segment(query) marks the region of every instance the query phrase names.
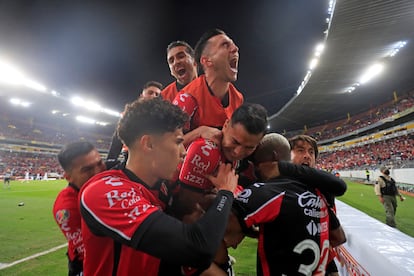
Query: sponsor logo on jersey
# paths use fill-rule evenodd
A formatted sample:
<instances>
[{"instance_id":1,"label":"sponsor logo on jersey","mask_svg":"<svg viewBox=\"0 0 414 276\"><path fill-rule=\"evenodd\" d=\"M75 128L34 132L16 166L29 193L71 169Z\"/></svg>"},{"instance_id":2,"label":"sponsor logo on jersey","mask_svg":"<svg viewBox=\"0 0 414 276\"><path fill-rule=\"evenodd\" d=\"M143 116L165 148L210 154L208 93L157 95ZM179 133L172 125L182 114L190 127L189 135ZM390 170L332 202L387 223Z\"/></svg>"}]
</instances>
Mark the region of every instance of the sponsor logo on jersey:
<instances>
[{"instance_id":1,"label":"sponsor logo on jersey","mask_svg":"<svg viewBox=\"0 0 414 276\"><path fill-rule=\"evenodd\" d=\"M67 223L68 220L70 216L70 214L69 210L63 209L62 210L58 210L55 215L56 220L58 224L62 224Z\"/></svg>"},{"instance_id":2,"label":"sponsor logo on jersey","mask_svg":"<svg viewBox=\"0 0 414 276\"><path fill-rule=\"evenodd\" d=\"M119 177L107 176L102 179L105 180L105 184L108 185L114 186L115 187L123 185L123 183Z\"/></svg>"},{"instance_id":3,"label":"sponsor logo on jersey","mask_svg":"<svg viewBox=\"0 0 414 276\"><path fill-rule=\"evenodd\" d=\"M73 245L75 246L82 245L83 243L83 239L81 234L81 230L79 227L76 231L72 232L66 232L65 234L68 241L72 241ZM82 248L83 249L83 245ZM81 251L83 252L83 250Z\"/></svg>"},{"instance_id":4,"label":"sponsor logo on jersey","mask_svg":"<svg viewBox=\"0 0 414 276\"><path fill-rule=\"evenodd\" d=\"M324 203L322 199L316 195L309 191L305 191L305 192L301 194L297 194L298 198L298 205L304 209L304 215L316 218L321 218L327 216L327 211L323 211L321 210L324 205Z\"/></svg>"},{"instance_id":5,"label":"sponsor logo on jersey","mask_svg":"<svg viewBox=\"0 0 414 276\"><path fill-rule=\"evenodd\" d=\"M328 231L328 225L326 222L320 223L315 223L312 219L306 226L306 228L307 230L310 235L315 236L321 233L322 232L324 232Z\"/></svg>"},{"instance_id":6,"label":"sponsor logo on jersey","mask_svg":"<svg viewBox=\"0 0 414 276\"><path fill-rule=\"evenodd\" d=\"M118 190L112 190L106 193L107 200L109 208L112 208L115 204L120 203L121 207L121 208L125 209L130 207L134 205L141 200L141 198L138 194L134 189L135 188L131 188L130 191L124 191L120 193Z\"/></svg>"},{"instance_id":7,"label":"sponsor logo on jersey","mask_svg":"<svg viewBox=\"0 0 414 276\"><path fill-rule=\"evenodd\" d=\"M199 155L197 154L196 153L190 163L194 165L193 170L194 172L202 174L207 171L211 164L210 161L202 161L202 157Z\"/></svg>"},{"instance_id":8,"label":"sponsor logo on jersey","mask_svg":"<svg viewBox=\"0 0 414 276\"><path fill-rule=\"evenodd\" d=\"M238 195L236 199L236 200L244 203L248 203L249 199L249 198L252 193L251 189L247 188L245 189L240 193Z\"/></svg>"}]
</instances>

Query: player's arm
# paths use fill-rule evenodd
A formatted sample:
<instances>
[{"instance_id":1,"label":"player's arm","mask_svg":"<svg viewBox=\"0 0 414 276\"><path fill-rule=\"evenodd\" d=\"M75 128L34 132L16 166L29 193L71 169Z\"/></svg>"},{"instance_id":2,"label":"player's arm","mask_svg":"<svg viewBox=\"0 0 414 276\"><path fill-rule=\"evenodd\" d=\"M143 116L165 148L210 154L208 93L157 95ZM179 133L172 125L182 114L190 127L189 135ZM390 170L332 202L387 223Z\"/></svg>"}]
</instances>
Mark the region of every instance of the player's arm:
<instances>
[{"instance_id":1,"label":"player's arm","mask_svg":"<svg viewBox=\"0 0 414 276\"><path fill-rule=\"evenodd\" d=\"M219 166L218 174L210 179L216 186L219 191L213 203L208 209L206 213L196 222L192 224L185 224L163 213L148 227L140 240L137 248L150 254L169 261L170 263L174 263L187 265L207 268L212 261L222 240L234 197L230 193L236 188L238 177L229 164L223 164ZM140 236L139 229L136 234ZM170 254L172 249L175 254ZM157 244L162 246L153 246Z\"/></svg>"},{"instance_id":2,"label":"player's arm","mask_svg":"<svg viewBox=\"0 0 414 276\"><path fill-rule=\"evenodd\" d=\"M188 147L187 154L181 168L179 176L179 181L185 185L199 190L201 192L211 190L213 187L213 185L207 176L213 174L216 170L219 164L221 159L220 155L220 151L217 145L209 140L201 139L197 139Z\"/></svg>"},{"instance_id":3,"label":"player's arm","mask_svg":"<svg viewBox=\"0 0 414 276\"><path fill-rule=\"evenodd\" d=\"M325 171L315 169L308 166L300 165L296 165L289 162L279 161L278 163L279 171L281 175L290 177L298 179L301 182L310 186L311 187L319 189L324 195L340 196L344 194L347 188L346 183L341 179L337 177L332 174Z\"/></svg>"},{"instance_id":4,"label":"player's arm","mask_svg":"<svg viewBox=\"0 0 414 276\"><path fill-rule=\"evenodd\" d=\"M173 103L182 109L186 113L187 113L190 119L184 127L184 132L185 132L183 145L184 144L185 148L198 138L202 138L211 140L217 143L219 142L222 134L220 130L216 128L207 126L200 126L194 129L192 125L193 118L198 108L198 104L194 97L184 91L182 91L176 95L175 99L174 99Z\"/></svg>"},{"instance_id":5,"label":"player's arm","mask_svg":"<svg viewBox=\"0 0 414 276\"><path fill-rule=\"evenodd\" d=\"M330 246L335 247L346 242L346 236L344 231L336 215L332 209L328 207L329 217L329 236Z\"/></svg>"},{"instance_id":6,"label":"player's arm","mask_svg":"<svg viewBox=\"0 0 414 276\"><path fill-rule=\"evenodd\" d=\"M188 132L184 135L184 146L186 147L198 138L202 138L213 141L214 142L218 144L221 140L222 134L221 130L218 129L214 127L204 126L200 126L193 130Z\"/></svg>"},{"instance_id":7,"label":"player's arm","mask_svg":"<svg viewBox=\"0 0 414 276\"><path fill-rule=\"evenodd\" d=\"M110 169L111 168L117 164L119 153L120 155L121 150L123 145L121 141L118 137L117 135L117 131L116 130L113 134L109 150L105 164L106 164L106 168Z\"/></svg>"},{"instance_id":8,"label":"player's arm","mask_svg":"<svg viewBox=\"0 0 414 276\"><path fill-rule=\"evenodd\" d=\"M61 201L63 199L58 197L58 201L55 203L53 210L54 218L60 229L63 234L68 242L68 248L73 248L76 254L83 254L84 249L81 231L81 220L80 216L79 211L76 207L77 201L63 200L64 201L60 202L64 204L57 204L60 198ZM74 261L73 259L69 261Z\"/></svg>"}]
</instances>

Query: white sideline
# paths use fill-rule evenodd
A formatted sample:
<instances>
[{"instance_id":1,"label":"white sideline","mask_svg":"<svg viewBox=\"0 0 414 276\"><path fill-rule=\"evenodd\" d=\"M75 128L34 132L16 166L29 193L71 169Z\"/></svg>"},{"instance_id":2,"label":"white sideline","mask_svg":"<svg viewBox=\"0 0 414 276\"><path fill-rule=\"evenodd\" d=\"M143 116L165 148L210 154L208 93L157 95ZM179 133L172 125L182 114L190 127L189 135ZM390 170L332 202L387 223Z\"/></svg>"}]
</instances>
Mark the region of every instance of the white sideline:
<instances>
[{"instance_id":1,"label":"white sideline","mask_svg":"<svg viewBox=\"0 0 414 276\"><path fill-rule=\"evenodd\" d=\"M8 268L17 264L33 259L40 256L45 255L52 252L56 251L62 248L67 246L67 243L60 245L52 248L48 250L38 253L35 254L19 260L15 261L11 263L0 263L0 270L7 268Z\"/></svg>"}]
</instances>

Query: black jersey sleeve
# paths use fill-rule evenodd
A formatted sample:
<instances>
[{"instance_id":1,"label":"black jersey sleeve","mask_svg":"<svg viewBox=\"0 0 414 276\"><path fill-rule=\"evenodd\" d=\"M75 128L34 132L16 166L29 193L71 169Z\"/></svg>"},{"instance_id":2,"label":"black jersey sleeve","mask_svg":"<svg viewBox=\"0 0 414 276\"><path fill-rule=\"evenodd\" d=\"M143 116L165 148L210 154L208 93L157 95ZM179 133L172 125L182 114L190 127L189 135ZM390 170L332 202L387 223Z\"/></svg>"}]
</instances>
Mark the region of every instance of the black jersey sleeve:
<instances>
[{"instance_id":1,"label":"black jersey sleeve","mask_svg":"<svg viewBox=\"0 0 414 276\"><path fill-rule=\"evenodd\" d=\"M117 134L117 132L116 129L114 133L113 133L111 142L109 150L106 161L106 167L109 169L113 167L117 164L119 154L120 154L123 145L121 141L118 137Z\"/></svg>"},{"instance_id":2,"label":"black jersey sleeve","mask_svg":"<svg viewBox=\"0 0 414 276\"><path fill-rule=\"evenodd\" d=\"M194 267L204 268L209 266L213 259L223 238L233 200L233 194L228 191L219 191L215 200L207 211L196 223L190 224L185 224L178 220L164 213L160 214L151 214L156 216L149 226L145 228L144 234L138 229L133 238L138 237L132 243L133 247L157 257L169 263L174 264L186 265Z\"/></svg>"},{"instance_id":3,"label":"black jersey sleeve","mask_svg":"<svg viewBox=\"0 0 414 276\"><path fill-rule=\"evenodd\" d=\"M324 195L340 196L344 194L347 188L346 183L341 179L337 177L332 174L325 171L315 169L308 166L302 165L296 165L292 163L283 161L278 161L279 169L281 175L289 177L294 178L305 184L310 186L310 187L319 189Z\"/></svg>"}]
</instances>

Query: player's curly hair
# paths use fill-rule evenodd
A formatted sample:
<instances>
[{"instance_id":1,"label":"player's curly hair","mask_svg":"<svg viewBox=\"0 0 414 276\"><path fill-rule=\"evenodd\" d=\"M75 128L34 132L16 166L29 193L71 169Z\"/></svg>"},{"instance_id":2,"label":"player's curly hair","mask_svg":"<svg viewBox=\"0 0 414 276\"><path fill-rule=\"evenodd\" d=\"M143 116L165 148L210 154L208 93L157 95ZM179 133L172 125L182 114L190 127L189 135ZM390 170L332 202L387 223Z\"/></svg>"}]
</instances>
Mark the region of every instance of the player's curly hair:
<instances>
[{"instance_id":1,"label":"player's curly hair","mask_svg":"<svg viewBox=\"0 0 414 276\"><path fill-rule=\"evenodd\" d=\"M179 107L172 104L171 103L160 98L154 98L154 99L142 101L138 100L126 105L126 106L123 116L118 123L117 130L118 136L123 143L129 148L137 139L146 134L161 134L174 131L178 128L182 128L188 119L188 115L182 111Z\"/></svg>"}]
</instances>

